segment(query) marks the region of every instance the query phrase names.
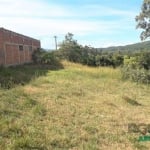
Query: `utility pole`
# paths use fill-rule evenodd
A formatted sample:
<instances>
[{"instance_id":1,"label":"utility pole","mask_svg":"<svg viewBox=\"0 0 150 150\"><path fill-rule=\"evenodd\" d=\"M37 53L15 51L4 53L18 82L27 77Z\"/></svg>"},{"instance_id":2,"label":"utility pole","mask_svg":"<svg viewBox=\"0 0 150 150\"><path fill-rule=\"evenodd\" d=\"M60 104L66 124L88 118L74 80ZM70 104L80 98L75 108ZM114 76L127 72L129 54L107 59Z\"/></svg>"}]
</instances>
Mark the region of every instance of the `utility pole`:
<instances>
[{"instance_id":1,"label":"utility pole","mask_svg":"<svg viewBox=\"0 0 150 150\"><path fill-rule=\"evenodd\" d=\"M54 36L55 42L55 46L57 51L57 36Z\"/></svg>"}]
</instances>

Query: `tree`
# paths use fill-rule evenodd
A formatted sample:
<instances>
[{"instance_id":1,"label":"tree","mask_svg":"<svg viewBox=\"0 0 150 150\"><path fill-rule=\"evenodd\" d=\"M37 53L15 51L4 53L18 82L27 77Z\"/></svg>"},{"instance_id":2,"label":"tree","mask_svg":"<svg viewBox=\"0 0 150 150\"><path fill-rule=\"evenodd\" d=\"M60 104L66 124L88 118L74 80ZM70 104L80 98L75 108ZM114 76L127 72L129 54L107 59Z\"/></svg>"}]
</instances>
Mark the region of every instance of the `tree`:
<instances>
[{"instance_id":1,"label":"tree","mask_svg":"<svg viewBox=\"0 0 150 150\"><path fill-rule=\"evenodd\" d=\"M62 56L62 58L64 58L70 61L75 62L80 62L81 60L81 56L82 50L81 52L81 47L77 42L77 41L73 39L73 35L72 33L68 33L65 37L65 39L60 45L60 52Z\"/></svg>"},{"instance_id":2,"label":"tree","mask_svg":"<svg viewBox=\"0 0 150 150\"><path fill-rule=\"evenodd\" d=\"M137 28L139 28L143 29L143 30L140 36L141 38L141 40L145 40L146 38L150 37L150 0L144 0L141 8L141 11L137 17L136 15Z\"/></svg>"},{"instance_id":3,"label":"tree","mask_svg":"<svg viewBox=\"0 0 150 150\"><path fill-rule=\"evenodd\" d=\"M147 70L150 69L150 52L144 52L146 53L141 53L139 57L138 58L138 63L139 67L143 68Z\"/></svg>"}]
</instances>

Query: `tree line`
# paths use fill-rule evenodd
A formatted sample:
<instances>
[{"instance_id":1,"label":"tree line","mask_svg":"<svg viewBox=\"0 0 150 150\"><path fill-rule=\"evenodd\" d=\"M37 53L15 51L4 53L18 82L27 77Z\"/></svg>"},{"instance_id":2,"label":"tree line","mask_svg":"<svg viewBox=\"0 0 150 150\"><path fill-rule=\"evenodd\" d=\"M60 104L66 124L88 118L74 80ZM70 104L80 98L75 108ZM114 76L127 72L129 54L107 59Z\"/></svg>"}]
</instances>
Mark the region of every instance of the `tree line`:
<instances>
[{"instance_id":1,"label":"tree line","mask_svg":"<svg viewBox=\"0 0 150 150\"><path fill-rule=\"evenodd\" d=\"M102 50L88 46L83 46L78 43L73 37L73 33L69 33L67 34L66 34L65 38L59 46L58 50L48 52L43 50L37 51L34 53L33 58L34 62L44 64L54 65L59 64L59 61L64 59L75 63L82 63L80 64L96 67L101 67L105 66L114 68L119 67L122 73L122 78L125 79L129 79L137 82L144 83L150 83L150 51L137 51L130 53L130 51L117 51L119 50L113 51L108 51Z\"/></svg>"}]
</instances>

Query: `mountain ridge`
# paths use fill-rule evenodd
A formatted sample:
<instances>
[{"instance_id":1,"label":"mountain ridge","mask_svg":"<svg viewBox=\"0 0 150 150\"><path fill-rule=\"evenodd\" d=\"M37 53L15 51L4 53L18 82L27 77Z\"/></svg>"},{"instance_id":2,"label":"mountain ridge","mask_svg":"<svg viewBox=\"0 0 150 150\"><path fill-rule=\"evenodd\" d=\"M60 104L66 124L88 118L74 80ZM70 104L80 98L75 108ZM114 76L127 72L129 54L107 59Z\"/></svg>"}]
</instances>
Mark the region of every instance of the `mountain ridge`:
<instances>
[{"instance_id":1,"label":"mountain ridge","mask_svg":"<svg viewBox=\"0 0 150 150\"><path fill-rule=\"evenodd\" d=\"M98 50L111 51L117 51L115 50L122 51L132 51L130 50L137 51L142 51L140 50L145 51L150 50L150 41L143 41L145 42L141 42L130 44L129 44L122 46L112 46L104 48L98 48Z\"/></svg>"}]
</instances>

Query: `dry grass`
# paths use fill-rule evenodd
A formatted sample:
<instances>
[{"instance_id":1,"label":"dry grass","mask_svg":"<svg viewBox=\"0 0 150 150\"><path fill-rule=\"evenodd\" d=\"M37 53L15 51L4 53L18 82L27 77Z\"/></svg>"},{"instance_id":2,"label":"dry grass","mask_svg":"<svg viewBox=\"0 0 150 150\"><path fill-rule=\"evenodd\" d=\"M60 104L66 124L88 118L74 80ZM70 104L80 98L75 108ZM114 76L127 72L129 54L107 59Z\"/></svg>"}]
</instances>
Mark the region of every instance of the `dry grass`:
<instances>
[{"instance_id":1,"label":"dry grass","mask_svg":"<svg viewBox=\"0 0 150 150\"><path fill-rule=\"evenodd\" d=\"M128 133L128 123L150 123L150 111L149 107L150 103L150 86L138 85L134 83L122 81L120 78L120 73L118 69L106 68L93 68L67 62L63 62L64 66L64 70L51 71L47 72L46 76L40 77L31 81L28 85L16 87L16 88L8 90L0 89L0 149L25 150L29 149L50 150L98 150L120 150L125 149L129 150L140 149L149 149L150 145L150 142L138 142L137 140L140 133ZM142 105L133 105L127 101L126 101L124 97L128 97Z\"/></svg>"}]
</instances>

